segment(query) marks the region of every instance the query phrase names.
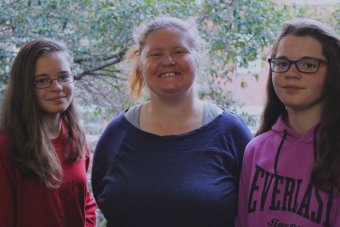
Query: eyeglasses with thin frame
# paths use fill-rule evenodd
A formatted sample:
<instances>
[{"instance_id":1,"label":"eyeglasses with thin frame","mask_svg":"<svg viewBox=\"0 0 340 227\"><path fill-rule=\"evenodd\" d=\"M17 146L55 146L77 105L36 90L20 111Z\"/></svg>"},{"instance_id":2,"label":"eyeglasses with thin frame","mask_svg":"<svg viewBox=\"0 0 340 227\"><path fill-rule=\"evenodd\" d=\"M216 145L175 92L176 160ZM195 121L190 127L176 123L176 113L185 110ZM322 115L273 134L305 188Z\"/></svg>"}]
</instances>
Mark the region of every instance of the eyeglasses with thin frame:
<instances>
[{"instance_id":1,"label":"eyeglasses with thin frame","mask_svg":"<svg viewBox=\"0 0 340 227\"><path fill-rule=\"evenodd\" d=\"M75 79L73 75L62 75L55 79L51 79L47 77L42 77L34 80L33 82L36 88L40 89L47 88L51 86L53 81L55 80L62 86L64 86L72 83L74 80Z\"/></svg>"},{"instance_id":2,"label":"eyeglasses with thin frame","mask_svg":"<svg viewBox=\"0 0 340 227\"><path fill-rule=\"evenodd\" d=\"M319 69L320 64L326 64L327 66L327 61L321 59L310 57L306 57L295 61L279 58L272 58L268 59L269 64L272 71L277 73L281 73L286 72L290 69L291 65L294 64L299 72L306 73L314 73L318 71Z\"/></svg>"}]
</instances>

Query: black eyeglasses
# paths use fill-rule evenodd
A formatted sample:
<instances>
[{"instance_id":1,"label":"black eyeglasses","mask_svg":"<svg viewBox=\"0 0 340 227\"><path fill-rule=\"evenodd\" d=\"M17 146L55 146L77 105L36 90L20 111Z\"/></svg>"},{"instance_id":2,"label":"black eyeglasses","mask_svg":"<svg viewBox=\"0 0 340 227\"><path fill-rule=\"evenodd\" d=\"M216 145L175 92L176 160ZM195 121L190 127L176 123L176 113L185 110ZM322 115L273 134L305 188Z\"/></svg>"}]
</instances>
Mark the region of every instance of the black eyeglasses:
<instances>
[{"instance_id":1,"label":"black eyeglasses","mask_svg":"<svg viewBox=\"0 0 340 227\"><path fill-rule=\"evenodd\" d=\"M320 64L327 64L327 61L321 59L309 57L305 58L304 58L294 61L289 60L280 58L272 58L268 59L269 64L272 71L277 73L281 73L286 72L288 71L292 64L294 64L299 72L306 73L314 73L318 71L319 69Z\"/></svg>"},{"instance_id":2,"label":"black eyeglasses","mask_svg":"<svg viewBox=\"0 0 340 227\"><path fill-rule=\"evenodd\" d=\"M40 89L45 88L47 88L51 86L52 85L52 81L56 80L59 84L63 86L66 85L71 84L74 80L74 76L72 75L62 75L55 79L51 79L47 77L42 77L34 80L33 82L36 88Z\"/></svg>"}]
</instances>

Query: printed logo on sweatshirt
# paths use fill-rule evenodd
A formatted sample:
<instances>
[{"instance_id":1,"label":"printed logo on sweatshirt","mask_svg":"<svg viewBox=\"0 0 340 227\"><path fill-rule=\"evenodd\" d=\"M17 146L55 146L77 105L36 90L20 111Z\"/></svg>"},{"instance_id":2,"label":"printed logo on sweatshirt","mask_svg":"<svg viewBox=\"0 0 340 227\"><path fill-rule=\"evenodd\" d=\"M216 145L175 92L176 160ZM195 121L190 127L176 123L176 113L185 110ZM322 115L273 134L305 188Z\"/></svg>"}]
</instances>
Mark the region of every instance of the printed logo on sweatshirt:
<instances>
[{"instance_id":1,"label":"printed logo on sweatshirt","mask_svg":"<svg viewBox=\"0 0 340 227\"><path fill-rule=\"evenodd\" d=\"M248 213L250 213L267 210L272 211L287 212L294 213L314 223L323 225L324 226L330 226L330 206L328 206L328 201L323 201L320 195L320 190L312 186L312 184L308 182L308 186L303 192L300 186L304 183L302 179L296 179L275 174L266 170L257 164L255 173L251 183L248 201ZM283 223L278 218L272 218L268 220L268 226L300 226L295 224ZM332 196L328 195L328 200L330 200ZM314 204L312 208L311 204L312 200Z\"/></svg>"},{"instance_id":2,"label":"printed logo on sweatshirt","mask_svg":"<svg viewBox=\"0 0 340 227\"><path fill-rule=\"evenodd\" d=\"M281 222L280 220L276 218L272 218L272 220L271 218L267 225L269 227L302 227L302 226L294 224L286 223Z\"/></svg>"}]
</instances>

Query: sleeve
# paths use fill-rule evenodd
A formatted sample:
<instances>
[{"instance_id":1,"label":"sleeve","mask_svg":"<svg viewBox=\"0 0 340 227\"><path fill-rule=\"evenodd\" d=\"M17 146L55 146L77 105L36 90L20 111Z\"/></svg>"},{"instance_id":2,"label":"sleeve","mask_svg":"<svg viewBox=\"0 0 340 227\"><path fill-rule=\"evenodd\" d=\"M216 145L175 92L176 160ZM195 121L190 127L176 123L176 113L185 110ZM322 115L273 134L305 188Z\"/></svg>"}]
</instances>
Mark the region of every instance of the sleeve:
<instances>
[{"instance_id":1,"label":"sleeve","mask_svg":"<svg viewBox=\"0 0 340 227\"><path fill-rule=\"evenodd\" d=\"M101 205L98 201L98 198L103 191L106 183L103 179L104 179L106 173L110 169L115 156L119 151L123 141L126 135L127 131L126 127L122 121L123 113L120 116L114 117L102 134L96 146L94 154L91 180L94 197L96 199L99 209Z\"/></svg>"},{"instance_id":2,"label":"sleeve","mask_svg":"<svg viewBox=\"0 0 340 227\"><path fill-rule=\"evenodd\" d=\"M4 140L0 134L0 197L0 226L16 226L15 219L15 187L14 178L15 170L10 163L10 160L8 154L8 148L6 145Z\"/></svg>"},{"instance_id":3,"label":"sleeve","mask_svg":"<svg viewBox=\"0 0 340 227\"><path fill-rule=\"evenodd\" d=\"M238 200L238 211L235 220L235 227L246 227L248 226L247 219L248 214L247 207L248 195L250 178L251 164L251 159L248 155L250 151L250 146L248 145L245 150L245 154L243 160L242 168L241 173L239 185Z\"/></svg>"},{"instance_id":4,"label":"sleeve","mask_svg":"<svg viewBox=\"0 0 340 227\"><path fill-rule=\"evenodd\" d=\"M102 191L104 186L102 184L102 180L104 176L106 170L105 169L105 164L102 162L105 162L105 158L106 157L101 154L104 153L103 147L105 147L104 144L106 144L104 137L105 137L105 132L104 132L99 139L97 143L96 148L94 153L92 170L91 175L91 181L93 193L95 199L98 203L98 197L99 195Z\"/></svg>"},{"instance_id":5,"label":"sleeve","mask_svg":"<svg viewBox=\"0 0 340 227\"><path fill-rule=\"evenodd\" d=\"M233 144L235 152L234 155L236 160L237 166L237 172L235 178L235 179L239 180L242 166L244 153L247 145L250 141L252 139L252 135L249 129L245 123L242 118L236 115L235 120L236 118L235 124L232 131L231 131L234 143ZM237 184L239 184L239 181L237 181Z\"/></svg>"},{"instance_id":6,"label":"sleeve","mask_svg":"<svg viewBox=\"0 0 340 227\"><path fill-rule=\"evenodd\" d=\"M335 217L336 217L335 219L333 224L332 222L332 226L340 226L340 194L338 194L336 198L335 207L336 205Z\"/></svg>"},{"instance_id":7,"label":"sleeve","mask_svg":"<svg viewBox=\"0 0 340 227\"><path fill-rule=\"evenodd\" d=\"M85 215L86 227L95 227L96 225L96 205L95 201L91 196L89 189L89 185L86 185L86 189L85 208ZM88 149L87 148L88 153L87 151L88 156L87 154L86 158L86 173L90 167L90 165L92 158L91 159L92 153L88 151L90 150Z\"/></svg>"}]
</instances>

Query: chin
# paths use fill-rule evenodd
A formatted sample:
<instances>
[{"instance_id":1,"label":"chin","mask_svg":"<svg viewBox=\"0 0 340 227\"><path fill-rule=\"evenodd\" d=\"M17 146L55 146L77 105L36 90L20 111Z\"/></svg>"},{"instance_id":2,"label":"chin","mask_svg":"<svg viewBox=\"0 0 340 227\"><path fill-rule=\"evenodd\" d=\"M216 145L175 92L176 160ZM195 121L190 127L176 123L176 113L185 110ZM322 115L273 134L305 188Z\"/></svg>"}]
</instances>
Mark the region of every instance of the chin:
<instances>
[{"instance_id":1,"label":"chin","mask_svg":"<svg viewBox=\"0 0 340 227\"><path fill-rule=\"evenodd\" d=\"M57 115L62 113L66 111L67 108L54 108L52 109L45 109L44 113L45 112L47 115Z\"/></svg>"}]
</instances>

